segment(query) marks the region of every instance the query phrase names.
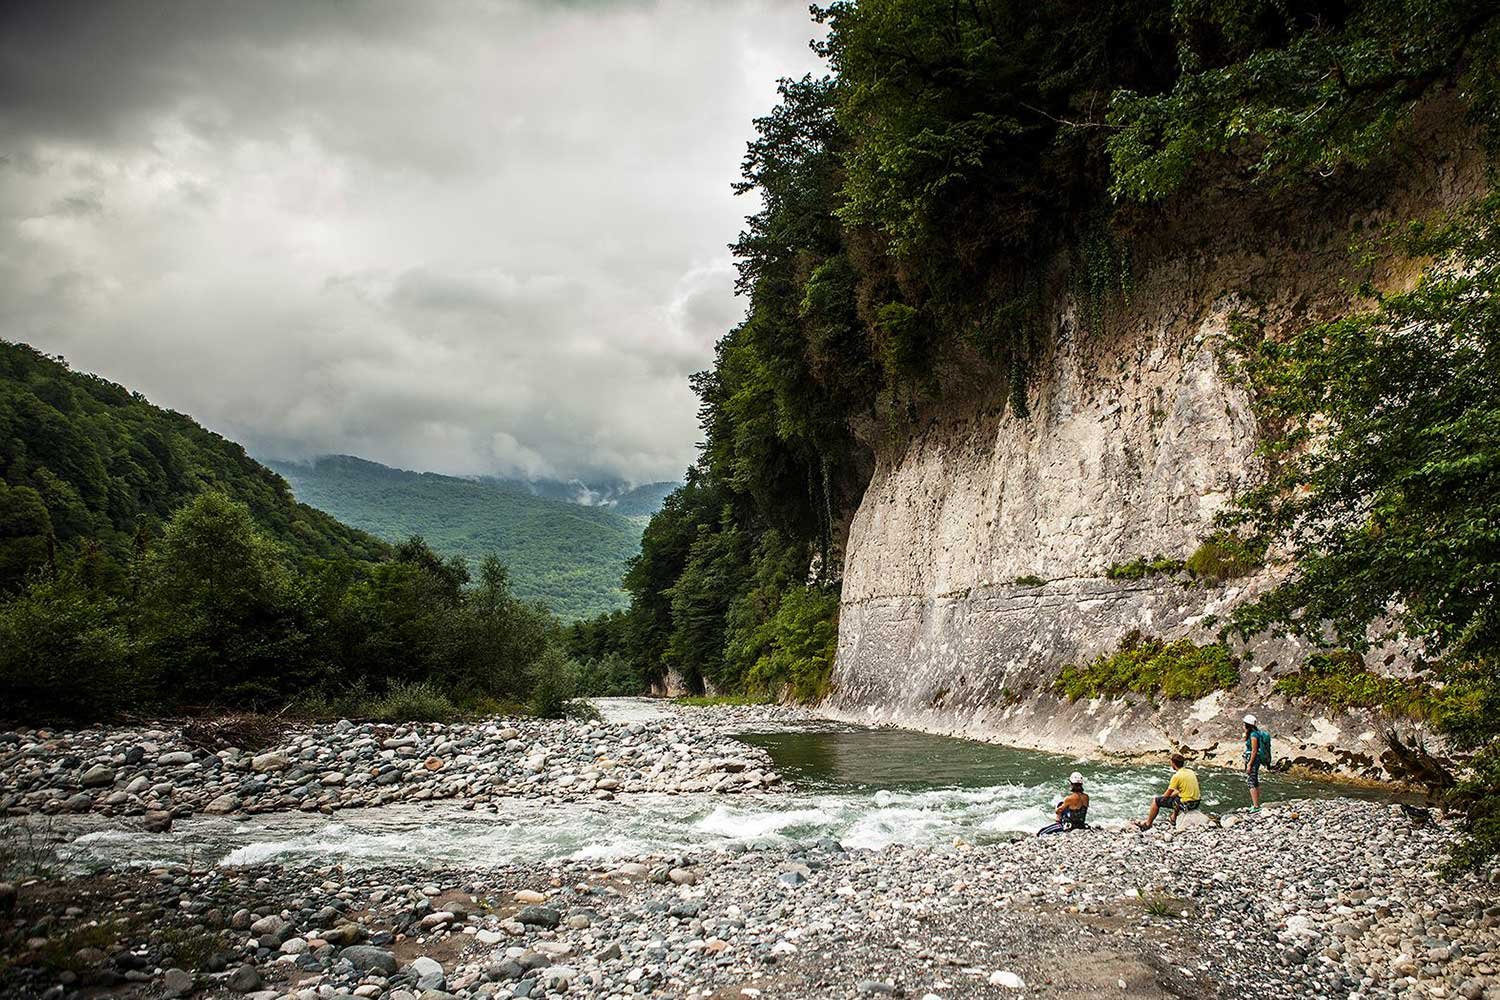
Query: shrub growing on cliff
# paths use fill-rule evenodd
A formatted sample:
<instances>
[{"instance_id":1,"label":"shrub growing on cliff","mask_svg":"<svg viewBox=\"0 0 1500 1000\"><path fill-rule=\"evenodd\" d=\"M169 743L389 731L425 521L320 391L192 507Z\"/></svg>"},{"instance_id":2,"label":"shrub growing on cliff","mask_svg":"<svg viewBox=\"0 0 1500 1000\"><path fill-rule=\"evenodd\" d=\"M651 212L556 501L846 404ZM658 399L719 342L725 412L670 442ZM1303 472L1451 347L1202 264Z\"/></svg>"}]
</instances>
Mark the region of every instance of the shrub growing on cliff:
<instances>
[{"instance_id":1,"label":"shrub growing on cliff","mask_svg":"<svg viewBox=\"0 0 1500 1000\"><path fill-rule=\"evenodd\" d=\"M1296 698L1302 698L1336 709L1359 708L1378 709L1397 716L1425 719L1440 719L1448 708L1469 694L1470 686L1460 683L1439 688L1418 679L1388 677L1367 669L1362 658L1352 651L1343 649L1312 654L1304 662L1300 670L1277 679L1273 686L1273 692Z\"/></svg>"},{"instance_id":2,"label":"shrub growing on cliff","mask_svg":"<svg viewBox=\"0 0 1500 1000\"><path fill-rule=\"evenodd\" d=\"M1371 310L1312 327L1285 342L1249 344L1247 370L1267 427L1279 429L1263 446L1273 473L1265 486L1244 498L1243 526L1286 544L1295 562L1284 585L1235 613L1235 624L1247 634L1283 625L1318 639L1327 628L1348 648L1363 652L1382 627L1409 637L1450 676L1471 687L1470 699L1447 705L1438 718L1459 745L1479 750L1470 796L1472 845L1459 855L1469 864L1500 851L1494 819L1500 785L1485 783L1500 771L1500 713L1473 710L1500 700L1500 441L1500 194L1493 194L1438 225L1418 224L1391 235L1386 245L1438 263L1409 292L1379 297Z\"/></svg>"},{"instance_id":3,"label":"shrub growing on cliff","mask_svg":"<svg viewBox=\"0 0 1500 1000\"><path fill-rule=\"evenodd\" d=\"M1231 531L1216 531L1201 542L1184 563L1186 569L1197 577L1217 582L1248 575L1264 566L1266 546L1263 539L1246 539Z\"/></svg>"},{"instance_id":4,"label":"shrub growing on cliff","mask_svg":"<svg viewBox=\"0 0 1500 1000\"><path fill-rule=\"evenodd\" d=\"M1234 686L1239 680L1237 662L1222 644L1198 645L1184 638L1170 643L1132 629L1121 641L1116 652L1100 656L1086 665L1071 665L1064 667L1053 686L1055 692L1071 700L1096 697L1119 697L1129 693L1169 699L1197 699L1218 690Z\"/></svg>"},{"instance_id":5,"label":"shrub growing on cliff","mask_svg":"<svg viewBox=\"0 0 1500 1000\"><path fill-rule=\"evenodd\" d=\"M1184 565L1182 560L1171 559L1161 555L1150 558L1140 557L1131 561L1113 564L1106 568L1105 575L1109 580L1139 580L1150 576L1172 574L1181 571Z\"/></svg>"}]
</instances>

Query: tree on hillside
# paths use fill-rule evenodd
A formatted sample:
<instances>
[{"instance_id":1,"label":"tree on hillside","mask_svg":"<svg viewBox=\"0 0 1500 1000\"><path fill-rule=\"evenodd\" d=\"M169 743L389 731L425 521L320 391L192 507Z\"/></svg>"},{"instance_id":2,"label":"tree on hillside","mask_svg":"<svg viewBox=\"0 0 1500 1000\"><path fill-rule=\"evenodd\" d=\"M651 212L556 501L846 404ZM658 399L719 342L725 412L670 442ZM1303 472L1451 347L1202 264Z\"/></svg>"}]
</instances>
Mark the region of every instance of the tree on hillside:
<instances>
[{"instance_id":1,"label":"tree on hillside","mask_svg":"<svg viewBox=\"0 0 1500 1000\"><path fill-rule=\"evenodd\" d=\"M55 542L50 518L42 497L32 488L25 486L10 486L0 481L0 594L24 584L26 578L53 559Z\"/></svg>"},{"instance_id":2,"label":"tree on hillside","mask_svg":"<svg viewBox=\"0 0 1500 1000\"><path fill-rule=\"evenodd\" d=\"M202 494L175 513L147 557L144 603L147 634L152 637L152 653L174 698L188 704L274 703L296 684L322 679L306 676L307 637L290 599L289 578L275 547L256 527L248 508L218 492Z\"/></svg>"}]
</instances>

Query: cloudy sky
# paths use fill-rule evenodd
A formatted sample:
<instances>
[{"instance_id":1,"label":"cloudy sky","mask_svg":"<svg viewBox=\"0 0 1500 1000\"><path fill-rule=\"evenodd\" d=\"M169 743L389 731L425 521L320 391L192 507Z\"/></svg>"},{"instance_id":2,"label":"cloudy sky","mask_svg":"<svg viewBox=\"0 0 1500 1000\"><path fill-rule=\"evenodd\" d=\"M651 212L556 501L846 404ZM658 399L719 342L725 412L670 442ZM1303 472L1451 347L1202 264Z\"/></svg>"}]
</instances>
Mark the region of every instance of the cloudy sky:
<instances>
[{"instance_id":1,"label":"cloudy sky","mask_svg":"<svg viewBox=\"0 0 1500 1000\"><path fill-rule=\"evenodd\" d=\"M740 315L727 249L751 203L730 193L753 117L772 106L777 78L817 70L805 0L510 0L71 3L4 4L0 19L0 338L28 342L195 417L267 458L346 452L413 469L529 476L677 478L691 458L698 428L686 376L710 363L713 343Z\"/></svg>"}]
</instances>

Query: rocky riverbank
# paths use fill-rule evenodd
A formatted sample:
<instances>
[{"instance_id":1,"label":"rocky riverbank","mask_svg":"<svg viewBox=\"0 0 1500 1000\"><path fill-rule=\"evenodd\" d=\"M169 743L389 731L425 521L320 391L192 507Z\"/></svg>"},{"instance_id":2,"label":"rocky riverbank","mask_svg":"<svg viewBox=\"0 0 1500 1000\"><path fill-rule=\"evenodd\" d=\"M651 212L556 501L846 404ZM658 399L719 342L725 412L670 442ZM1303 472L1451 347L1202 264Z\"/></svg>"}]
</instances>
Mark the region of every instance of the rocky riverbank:
<instances>
[{"instance_id":1,"label":"rocky riverbank","mask_svg":"<svg viewBox=\"0 0 1500 1000\"><path fill-rule=\"evenodd\" d=\"M1015 995L1063 997L1455 997L1500 1000L1500 890L1492 880L1443 878L1437 871L1455 831L1439 816L1416 820L1398 806L1346 800L1284 802L1191 829L1104 830L1004 843L849 850L832 839L802 843L754 836L674 853L489 865L439 862L413 839L410 863L377 866L320 861L73 870L23 836L54 824L69 838L82 829L142 830L196 813L322 812L405 803L434 816L483 803L501 813L523 798L545 813L584 802L606 840L609 820L659 795L773 794L782 786L765 752L732 739L734 731L805 725L805 712L769 707L694 709L634 704L626 717L591 723L507 719L472 725L333 725L293 728L265 747L203 747L178 728L11 733L0 744L0 801L9 815L10 883L0 885L0 996L57 999L251 996L256 1000L432 1000L531 997L829 998L902 995L927 1000ZM498 818L494 838L512 836Z\"/></svg>"},{"instance_id":2,"label":"rocky riverbank","mask_svg":"<svg viewBox=\"0 0 1500 1000\"><path fill-rule=\"evenodd\" d=\"M94 813L110 816L146 816L155 828L199 812L211 814L256 813L293 810L329 812L398 802L455 799L476 804L517 797L559 800L604 799L635 792L755 792L774 788L780 781L764 754L733 739L728 733L749 721L768 722L804 717L795 709L758 706L710 711L681 711L656 718L616 722L549 721L520 717L478 723L389 725L351 722L291 727L267 746L206 746L181 725L68 731L25 730L0 733L0 811L8 815Z\"/></svg>"},{"instance_id":3,"label":"rocky riverbank","mask_svg":"<svg viewBox=\"0 0 1500 1000\"><path fill-rule=\"evenodd\" d=\"M249 996L259 1000L510 998L547 996L748 998L913 997L1431 997L1500 998L1500 894L1475 878L1447 881L1436 873L1452 831L1436 821L1415 825L1396 807L1340 800L1286 803L1193 831L1096 831L982 847L845 851L834 842L605 862L577 860L479 870L301 868L164 869L36 879L0 894L4 934L0 984L6 996Z\"/></svg>"}]
</instances>

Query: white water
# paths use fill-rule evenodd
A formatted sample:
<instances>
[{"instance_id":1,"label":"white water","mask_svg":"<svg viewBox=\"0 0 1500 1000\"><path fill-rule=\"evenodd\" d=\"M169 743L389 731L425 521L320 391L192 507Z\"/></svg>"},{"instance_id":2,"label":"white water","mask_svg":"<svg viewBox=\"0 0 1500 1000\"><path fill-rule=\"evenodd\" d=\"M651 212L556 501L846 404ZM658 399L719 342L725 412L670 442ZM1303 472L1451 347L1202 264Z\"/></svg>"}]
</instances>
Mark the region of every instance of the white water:
<instances>
[{"instance_id":1,"label":"white water","mask_svg":"<svg viewBox=\"0 0 1500 1000\"><path fill-rule=\"evenodd\" d=\"M877 848L896 843L951 844L956 838L982 843L1031 833L1049 821L1050 795L1039 789L1000 785L988 789L807 793L730 797L708 795L639 795L611 803L506 802L499 814L482 809L466 810L452 803L390 805L377 809L345 810L332 817L282 812L244 819L200 816L178 822L171 833L153 834L107 826L78 836L71 848L74 863L240 865L267 862L295 863L334 860L351 865L417 864L482 866L566 857L612 859L697 847L768 846L832 837L848 848Z\"/></svg>"},{"instance_id":2,"label":"white water","mask_svg":"<svg viewBox=\"0 0 1500 1000\"><path fill-rule=\"evenodd\" d=\"M245 818L198 816L178 822L170 833L153 835L115 825L119 821L90 817L65 820L70 860L80 865L173 863L241 865L272 861L295 864L336 860L349 866L412 865L483 866L571 857L609 859L703 847L766 846L833 838L849 848L878 848L893 844L946 845L959 839L979 844L1030 834L1047 824L1073 762L1059 757L930 736L814 724L779 726L746 739L775 753L792 790L765 795L660 794L623 796L613 802L557 803L518 799L468 810L453 802L395 804L334 814L277 813ZM1144 813L1151 795L1163 790L1167 769L1076 763L1087 775L1093 826L1119 826ZM1217 810L1240 806L1244 787L1232 773L1203 773L1206 807ZM600 707L610 721L644 721L665 715L659 704L643 699L609 699ZM1272 797L1329 792L1273 786Z\"/></svg>"}]
</instances>

